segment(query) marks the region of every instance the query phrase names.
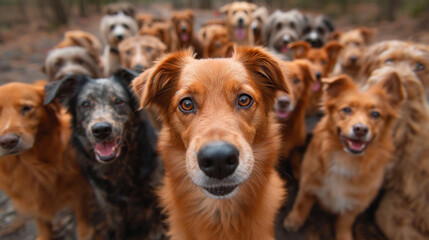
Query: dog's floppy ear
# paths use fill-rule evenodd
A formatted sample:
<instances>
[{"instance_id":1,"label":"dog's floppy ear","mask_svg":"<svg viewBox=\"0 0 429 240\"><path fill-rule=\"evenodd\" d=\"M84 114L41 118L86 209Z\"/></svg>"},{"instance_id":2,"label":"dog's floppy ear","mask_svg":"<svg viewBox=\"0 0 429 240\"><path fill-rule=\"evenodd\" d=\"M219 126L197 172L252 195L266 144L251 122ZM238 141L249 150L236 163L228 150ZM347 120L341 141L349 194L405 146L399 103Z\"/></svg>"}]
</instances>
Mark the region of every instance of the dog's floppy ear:
<instances>
[{"instance_id":1,"label":"dog's floppy ear","mask_svg":"<svg viewBox=\"0 0 429 240\"><path fill-rule=\"evenodd\" d=\"M378 30L374 29L363 27L361 27L358 29L360 33L364 39L366 45L369 44L369 43L376 33L377 31Z\"/></svg>"},{"instance_id":2,"label":"dog's floppy ear","mask_svg":"<svg viewBox=\"0 0 429 240\"><path fill-rule=\"evenodd\" d=\"M166 109L172 96L174 93L181 70L186 63L192 56L192 52L189 50L185 51L182 51L169 54L162 59L154 66L141 74L133 80L132 84L134 91L140 102L141 107L147 107L153 104L157 105L161 109Z\"/></svg>"},{"instance_id":3,"label":"dog's floppy ear","mask_svg":"<svg viewBox=\"0 0 429 240\"><path fill-rule=\"evenodd\" d=\"M293 58L295 59L299 59L306 58L307 54L311 47L309 43L305 41L301 40L302 41L293 42L289 44L288 43L288 47L292 49L293 53Z\"/></svg>"},{"instance_id":4,"label":"dog's floppy ear","mask_svg":"<svg viewBox=\"0 0 429 240\"><path fill-rule=\"evenodd\" d=\"M267 103L272 105L277 90L289 93L290 91L280 66L279 60L275 58L261 48L255 47L236 47L234 52L233 58L242 63L249 72L251 76L256 82L260 88L265 99Z\"/></svg>"},{"instance_id":5,"label":"dog's floppy ear","mask_svg":"<svg viewBox=\"0 0 429 240\"><path fill-rule=\"evenodd\" d=\"M334 25L330 18L329 18L326 16L322 16L322 21L325 26L326 26L329 31L329 32L333 32L335 29Z\"/></svg>"},{"instance_id":6,"label":"dog's floppy ear","mask_svg":"<svg viewBox=\"0 0 429 240\"><path fill-rule=\"evenodd\" d=\"M332 34L331 34L329 38L330 40L339 41L341 37L343 34L343 32L339 30L334 31Z\"/></svg>"},{"instance_id":7,"label":"dog's floppy ear","mask_svg":"<svg viewBox=\"0 0 429 240\"><path fill-rule=\"evenodd\" d=\"M301 70L304 74L304 79L303 79L307 86L310 86L317 81L314 72L312 71L311 64L308 60L295 60L296 63Z\"/></svg>"},{"instance_id":8,"label":"dog's floppy ear","mask_svg":"<svg viewBox=\"0 0 429 240\"><path fill-rule=\"evenodd\" d=\"M348 89L357 89L357 87L353 80L347 75L343 74L338 76L330 78L324 78L323 77L322 82L324 86L324 90L325 98L329 99L338 97L341 93Z\"/></svg>"},{"instance_id":9,"label":"dog's floppy ear","mask_svg":"<svg viewBox=\"0 0 429 240\"><path fill-rule=\"evenodd\" d=\"M231 5L232 4L227 4L225 5L219 9L220 13L223 14L227 14L228 11Z\"/></svg>"},{"instance_id":10,"label":"dog's floppy ear","mask_svg":"<svg viewBox=\"0 0 429 240\"><path fill-rule=\"evenodd\" d=\"M59 81L51 82L45 85L44 89L46 94L44 101L44 106L54 101L57 97L61 103L68 108L70 105L70 101L72 97L75 93L76 89L87 80L87 77L82 75L68 75Z\"/></svg>"},{"instance_id":11,"label":"dog's floppy ear","mask_svg":"<svg viewBox=\"0 0 429 240\"><path fill-rule=\"evenodd\" d=\"M323 47L326 51L328 54L328 56L333 66L336 62L340 52L343 48L344 46L336 41L330 41Z\"/></svg>"},{"instance_id":12,"label":"dog's floppy ear","mask_svg":"<svg viewBox=\"0 0 429 240\"><path fill-rule=\"evenodd\" d=\"M404 100L405 100L406 94L404 89L400 78L396 72L390 72L379 84L379 85L387 94L389 103L394 109L398 109L401 105Z\"/></svg>"},{"instance_id":13,"label":"dog's floppy ear","mask_svg":"<svg viewBox=\"0 0 429 240\"><path fill-rule=\"evenodd\" d=\"M124 68L120 68L120 69L116 71L113 75L113 77L119 79L124 80L127 84L127 85L131 84L132 80L138 76L140 74L130 69Z\"/></svg>"}]
</instances>

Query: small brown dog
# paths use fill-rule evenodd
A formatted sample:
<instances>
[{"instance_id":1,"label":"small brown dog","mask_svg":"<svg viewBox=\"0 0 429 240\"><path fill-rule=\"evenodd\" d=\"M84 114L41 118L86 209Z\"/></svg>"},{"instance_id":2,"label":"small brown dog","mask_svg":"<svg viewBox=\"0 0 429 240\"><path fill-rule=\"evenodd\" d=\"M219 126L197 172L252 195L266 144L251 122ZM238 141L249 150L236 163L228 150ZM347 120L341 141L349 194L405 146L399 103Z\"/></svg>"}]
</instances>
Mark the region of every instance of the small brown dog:
<instances>
[{"instance_id":1,"label":"small brown dog","mask_svg":"<svg viewBox=\"0 0 429 240\"><path fill-rule=\"evenodd\" d=\"M227 15L227 26L230 37L233 42L239 45L254 45L254 38L253 31L251 27L251 23L253 19L253 11L257 9L258 6L256 4L244 2L233 2L226 5L221 8L220 12Z\"/></svg>"},{"instance_id":2,"label":"small brown dog","mask_svg":"<svg viewBox=\"0 0 429 240\"><path fill-rule=\"evenodd\" d=\"M289 92L287 84L277 60L261 49L237 47L232 58L195 60L190 51L173 53L165 57L156 65L142 74L133 81L133 87L143 106L157 105L165 123L160 134L158 149L163 159L166 172L164 184L159 193L162 204L168 214L169 234L172 240L181 239L198 239L202 240L215 239L233 240L242 239L274 239L274 219L285 195L282 182L274 168L276 164L280 141L279 131L272 112L275 96L275 90Z\"/></svg>"},{"instance_id":3,"label":"small brown dog","mask_svg":"<svg viewBox=\"0 0 429 240\"><path fill-rule=\"evenodd\" d=\"M350 77L344 75L324 80L324 105L326 114L315 128L313 137L303 160L299 185L299 191L292 210L284 221L284 226L290 230L296 230L304 223L316 201L320 203L325 209L337 215L335 226L336 240L353 240L352 227L356 217L366 209L375 197L379 190L383 181L386 166L393 154L392 127L405 97L405 93L398 75L392 73L380 81L382 83L361 91Z\"/></svg>"},{"instance_id":4,"label":"small brown dog","mask_svg":"<svg viewBox=\"0 0 429 240\"><path fill-rule=\"evenodd\" d=\"M307 115L312 115L318 111L320 107L320 99L322 94L321 83L321 79L329 76L333 69L337 61L338 56L343 46L339 43L335 41L331 41L326 44L321 48L312 48L308 42L304 41L298 41L290 44L287 46L293 51L293 55L294 59L307 59L312 63L312 67L317 79L316 83L312 84L311 90L310 101L308 106Z\"/></svg>"},{"instance_id":5,"label":"small brown dog","mask_svg":"<svg viewBox=\"0 0 429 240\"><path fill-rule=\"evenodd\" d=\"M217 24L211 24L205 26L200 29L199 37L203 45L204 54L203 55L204 58L218 58L231 57L233 50L233 44L229 36L227 28L225 26Z\"/></svg>"},{"instance_id":6,"label":"small brown dog","mask_svg":"<svg viewBox=\"0 0 429 240\"><path fill-rule=\"evenodd\" d=\"M178 48L178 41L177 36L171 22L167 21L168 22L154 22L151 27L144 27L139 31L139 35L148 35L153 36L158 38L165 44L167 48L167 52L173 52L177 50Z\"/></svg>"},{"instance_id":7,"label":"small brown dog","mask_svg":"<svg viewBox=\"0 0 429 240\"><path fill-rule=\"evenodd\" d=\"M185 10L183 11L177 11L173 12L171 20L174 25L175 31L177 35L178 43L178 49L186 49L190 47L193 48L197 58L203 58L203 48L202 44L196 35L194 31L194 19L195 15L192 10Z\"/></svg>"},{"instance_id":8,"label":"small brown dog","mask_svg":"<svg viewBox=\"0 0 429 240\"><path fill-rule=\"evenodd\" d=\"M0 87L0 109L1 113L0 122L0 188L11 198L15 208L19 211L34 218L38 228L38 240L52 240L52 221L56 213L61 209L70 208L75 211L77 224L77 235L79 239L92 239L93 229L89 222L88 205L92 192L78 165L75 151L70 142L71 131L69 122L71 117L61 113L61 108L54 103L44 106L43 101L45 93L42 84L9 83Z\"/></svg>"}]
</instances>

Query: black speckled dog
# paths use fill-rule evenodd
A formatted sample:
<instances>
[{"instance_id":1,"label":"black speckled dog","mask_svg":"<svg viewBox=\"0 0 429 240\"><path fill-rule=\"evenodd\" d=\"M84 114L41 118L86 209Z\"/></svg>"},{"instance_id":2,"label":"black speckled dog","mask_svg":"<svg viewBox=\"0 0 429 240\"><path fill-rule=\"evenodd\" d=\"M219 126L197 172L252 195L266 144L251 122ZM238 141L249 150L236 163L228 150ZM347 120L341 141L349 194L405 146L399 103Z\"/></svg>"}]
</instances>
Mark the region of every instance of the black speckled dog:
<instances>
[{"instance_id":1,"label":"black speckled dog","mask_svg":"<svg viewBox=\"0 0 429 240\"><path fill-rule=\"evenodd\" d=\"M92 79L86 76L78 75L71 75L58 82L47 85L46 92L45 104L52 102L57 98L68 110L72 116L72 142L78 151L81 164L94 189L100 207L106 215L107 228L103 239L164 239L164 227L160 210L157 205L157 199L154 192L162 177L163 171L156 152L157 134L148 120L144 111L138 111L138 106L128 86L131 80L136 76L134 72L127 70L120 70L110 78L104 79Z\"/></svg>"}]
</instances>

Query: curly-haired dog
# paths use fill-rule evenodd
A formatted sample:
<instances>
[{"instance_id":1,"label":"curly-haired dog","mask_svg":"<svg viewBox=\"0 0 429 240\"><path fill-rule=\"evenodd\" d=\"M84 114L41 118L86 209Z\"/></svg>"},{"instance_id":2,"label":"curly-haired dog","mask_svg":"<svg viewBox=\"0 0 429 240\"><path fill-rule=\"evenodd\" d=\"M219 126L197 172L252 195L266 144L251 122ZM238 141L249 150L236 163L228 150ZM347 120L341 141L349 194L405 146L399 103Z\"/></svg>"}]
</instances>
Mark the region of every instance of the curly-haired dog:
<instances>
[{"instance_id":1,"label":"curly-haired dog","mask_svg":"<svg viewBox=\"0 0 429 240\"><path fill-rule=\"evenodd\" d=\"M137 75L129 71L122 70L116 72L112 77L105 79L92 79L86 76L78 75L69 76L47 87L46 104L57 98L68 110L72 116L72 144L76 148L81 166L94 189L99 204L106 215L107 226L104 239L163 239L164 229L162 222L160 211L157 206L157 199L154 192L160 182L162 171L156 152L157 135L154 129L147 119L145 113L138 111L138 105L129 87L129 82Z\"/></svg>"},{"instance_id":2,"label":"curly-haired dog","mask_svg":"<svg viewBox=\"0 0 429 240\"><path fill-rule=\"evenodd\" d=\"M252 3L244 2L233 2L223 6L220 10L220 12L227 15L227 19L226 23L231 40L239 45L254 45L254 39L253 32L251 27L251 23L253 19L253 10L257 9L257 5Z\"/></svg>"},{"instance_id":3,"label":"curly-haired dog","mask_svg":"<svg viewBox=\"0 0 429 240\"><path fill-rule=\"evenodd\" d=\"M279 131L272 110L276 90L288 92L288 87L277 60L258 48L237 47L232 58L195 60L190 51L173 53L164 58L152 68L146 71L133 81L133 86L143 106L154 104L159 108L164 121L160 136L158 149L163 158L166 171L164 184L159 193L162 204L168 214L169 232L171 239L198 239L202 240L215 239L274 239L274 218L284 196L283 183L274 168L276 164L280 141Z\"/></svg>"},{"instance_id":4,"label":"curly-haired dog","mask_svg":"<svg viewBox=\"0 0 429 240\"><path fill-rule=\"evenodd\" d=\"M328 40L330 35L335 29L335 28L331 20L327 16L323 15L319 15L315 16L311 15L305 15L305 24L301 38L301 40L304 40L310 43L313 48L319 48L323 46Z\"/></svg>"},{"instance_id":5,"label":"curly-haired dog","mask_svg":"<svg viewBox=\"0 0 429 240\"><path fill-rule=\"evenodd\" d=\"M251 27L253 32L255 45L263 45L262 30L269 16L268 10L264 7L258 7L253 13L253 20L251 24Z\"/></svg>"},{"instance_id":6,"label":"curly-haired dog","mask_svg":"<svg viewBox=\"0 0 429 240\"><path fill-rule=\"evenodd\" d=\"M290 230L297 230L304 223L316 201L327 210L337 215L335 226L335 239L340 240L353 240L353 225L357 216L367 208L376 196L382 184L386 167L392 157L394 149L392 137L392 127L405 97L405 93L398 75L392 74L383 79L381 83L365 90L359 89L352 79L346 75L324 80L324 105L326 114L315 128L312 139L303 160L299 185L299 191L292 210L284 221L284 226Z\"/></svg>"},{"instance_id":7,"label":"curly-haired dog","mask_svg":"<svg viewBox=\"0 0 429 240\"><path fill-rule=\"evenodd\" d=\"M91 34L83 31L75 30L73 31L67 31L64 35L64 39L53 48L47 55L42 71L47 75L48 81L54 81L62 79L65 76L69 74L84 74L96 78L102 76L102 65L100 57L101 49L101 45L98 39Z\"/></svg>"},{"instance_id":8,"label":"curly-haired dog","mask_svg":"<svg viewBox=\"0 0 429 240\"><path fill-rule=\"evenodd\" d=\"M385 66L374 71L368 81L370 84L379 82L384 76L394 73L399 75L405 87L407 93L407 97L405 102L401 109L400 117L395 124L393 135L393 139L395 147L394 159L395 161L393 168L387 171L384 189L385 190L376 213L376 221L381 230L389 239L396 240L414 239L421 240L429 238L429 163L429 108L425 96L425 91L422 84L422 81L412 67L403 65L397 66Z\"/></svg>"},{"instance_id":9,"label":"curly-haired dog","mask_svg":"<svg viewBox=\"0 0 429 240\"><path fill-rule=\"evenodd\" d=\"M366 49L376 32L374 29L364 28L366 27L361 27L356 29L345 32L335 31L332 36L332 39L337 41L343 45L344 47L339 55L337 63L333 71L333 75L346 74L350 76L359 83L361 83L361 71L363 64L363 60Z\"/></svg>"},{"instance_id":10,"label":"curly-haired dog","mask_svg":"<svg viewBox=\"0 0 429 240\"><path fill-rule=\"evenodd\" d=\"M268 19L263 30L263 40L270 50L272 50L280 54L285 55L286 58L291 58L291 53L289 52L289 48L288 44L297 41L301 38L302 33L305 22L303 14L297 10L294 9L289 11L285 12L278 10L271 14Z\"/></svg>"},{"instance_id":11,"label":"curly-haired dog","mask_svg":"<svg viewBox=\"0 0 429 240\"><path fill-rule=\"evenodd\" d=\"M61 113L61 108L55 103L44 106L43 101L45 94L42 84L9 83L0 87L0 187L11 199L15 208L20 212L34 218L38 229L38 240L52 240L52 222L56 213L64 208L70 208L76 213L77 229L77 239L91 239L94 231L89 222L88 204L92 196L91 188L80 169L75 152L70 143L71 134L69 120L69 116Z\"/></svg>"},{"instance_id":12,"label":"curly-haired dog","mask_svg":"<svg viewBox=\"0 0 429 240\"><path fill-rule=\"evenodd\" d=\"M183 11L174 11L172 14L171 20L174 25L175 31L177 35L178 43L178 49L186 49L190 47L193 48L197 58L203 58L203 48L202 44L198 38L194 31L194 19L195 15L192 10L185 10Z\"/></svg>"},{"instance_id":13,"label":"curly-haired dog","mask_svg":"<svg viewBox=\"0 0 429 240\"><path fill-rule=\"evenodd\" d=\"M100 29L103 40L106 45L103 54L104 76L109 77L117 70L121 67L121 65L118 47L119 43L123 40L129 37L136 35L138 31L138 27L136 21L132 17L125 15L121 12L115 15L105 15L102 19L100 25Z\"/></svg>"}]
</instances>

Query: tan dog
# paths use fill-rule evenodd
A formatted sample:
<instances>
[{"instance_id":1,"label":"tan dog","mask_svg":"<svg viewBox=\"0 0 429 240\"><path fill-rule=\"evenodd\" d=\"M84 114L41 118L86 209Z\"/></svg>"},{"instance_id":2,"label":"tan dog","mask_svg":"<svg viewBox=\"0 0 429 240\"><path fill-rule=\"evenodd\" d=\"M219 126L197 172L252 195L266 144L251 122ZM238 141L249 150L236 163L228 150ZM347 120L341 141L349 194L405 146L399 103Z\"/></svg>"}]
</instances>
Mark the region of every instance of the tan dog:
<instances>
[{"instance_id":1,"label":"tan dog","mask_svg":"<svg viewBox=\"0 0 429 240\"><path fill-rule=\"evenodd\" d=\"M276 90L290 92L277 60L258 48L236 48L233 58L195 60L190 51L173 53L167 56L152 68L146 71L133 81L133 87L141 101L142 106L155 105L159 108L164 121L164 126L160 134L158 149L163 159L166 172L163 186L159 193L162 204L166 211L170 228L169 234L172 240L181 239L197 239L201 240L216 239L232 240L243 239L274 239L274 218L284 196L283 184L274 168L280 144L280 138L272 111Z\"/></svg>"},{"instance_id":2,"label":"tan dog","mask_svg":"<svg viewBox=\"0 0 429 240\"><path fill-rule=\"evenodd\" d=\"M388 171L385 182L385 193L380 202L376 214L376 222L384 234L390 239L417 239L421 240L429 238L429 203L427 199L429 198L429 159L429 108L425 96L425 91L417 74L411 68L404 65L398 66L385 66L373 71L372 75L369 80L370 84L378 83L381 77L395 73L399 75L407 93L407 99L401 109L400 118L396 121L393 136L395 148L393 168Z\"/></svg>"},{"instance_id":3,"label":"tan dog","mask_svg":"<svg viewBox=\"0 0 429 240\"><path fill-rule=\"evenodd\" d=\"M317 79L316 83L313 84L311 88L310 102L308 108L307 115L311 115L319 111L319 104L322 93L321 84L321 79L329 76L333 69L337 61L338 56L343 46L335 41L331 41L326 44L321 48L312 48L308 42L304 41L300 41L289 44L289 48L292 49L294 59L307 59L312 63L312 67Z\"/></svg>"},{"instance_id":4,"label":"tan dog","mask_svg":"<svg viewBox=\"0 0 429 240\"><path fill-rule=\"evenodd\" d=\"M257 5L252 3L242 2L233 2L226 5L221 8L220 12L227 15L227 21L226 21L229 34L233 42L239 45L254 45L254 38L252 29L251 25L253 18L253 11L257 9Z\"/></svg>"},{"instance_id":5,"label":"tan dog","mask_svg":"<svg viewBox=\"0 0 429 240\"><path fill-rule=\"evenodd\" d=\"M204 58L216 58L231 57L233 50L233 44L229 36L227 28L225 26L216 24L212 24L204 26L200 30L199 37L203 45L204 54L203 55Z\"/></svg>"},{"instance_id":6,"label":"tan dog","mask_svg":"<svg viewBox=\"0 0 429 240\"><path fill-rule=\"evenodd\" d=\"M53 103L43 107L44 91L42 84L33 85L20 83L10 83L0 87L1 108L0 127L0 188L11 198L15 208L19 211L34 218L38 228L38 240L52 240L52 220L58 211L65 208L70 208L75 211L77 224L77 235L79 239L91 239L93 232L88 216L88 202L92 193L88 183L82 174L78 165L75 151L70 142L71 133L68 115L61 114L60 107Z\"/></svg>"},{"instance_id":7,"label":"tan dog","mask_svg":"<svg viewBox=\"0 0 429 240\"><path fill-rule=\"evenodd\" d=\"M151 27L144 27L139 31L139 35L148 35L153 36L158 38L165 44L167 48L167 52L173 52L177 50L178 48L178 41L177 36L173 27L170 21L166 22L157 22L153 23Z\"/></svg>"},{"instance_id":8,"label":"tan dog","mask_svg":"<svg viewBox=\"0 0 429 240\"><path fill-rule=\"evenodd\" d=\"M297 230L306 220L312 207L317 200L326 210L337 215L335 226L336 240L353 240L352 228L356 217L366 209L375 197L382 184L385 170L394 150L392 138L392 127L405 96L401 81L396 73L381 79L381 83L365 90L360 90L350 77L344 75L324 80L324 105L326 114L315 128L313 137L303 160L299 185L299 191L292 210L284 221L284 226L290 230Z\"/></svg>"},{"instance_id":9,"label":"tan dog","mask_svg":"<svg viewBox=\"0 0 429 240\"><path fill-rule=\"evenodd\" d=\"M253 22L252 20L251 26L253 33L254 37L254 41L256 45L263 45L264 43L263 44L262 30L264 26L268 19L269 14L267 9L264 7L258 7L253 13Z\"/></svg>"},{"instance_id":10,"label":"tan dog","mask_svg":"<svg viewBox=\"0 0 429 240\"><path fill-rule=\"evenodd\" d=\"M336 65L333 71L333 75L346 74L350 76L359 83L361 83L360 78L361 69L363 65L363 60L366 49L376 32L376 30L363 27L345 32L338 31L333 33L332 39L337 41L344 46L340 54Z\"/></svg>"},{"instance_id":11,"label":"tan dog","mask_svg":"<svg viewBox=\"0 0 429 240\"><path fill-rule=\"evenodd\" d=\"M183 11L177 11L173 12L171 20L174 25L175 31L177 35L178 43L178 49L187 49L191 46L193 48L197 58L203 58L203 48L202 44L196 35L194 31L194 19L195 15L192 10L185 10Z\"/></svg>"}]
</instances>

